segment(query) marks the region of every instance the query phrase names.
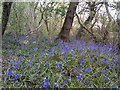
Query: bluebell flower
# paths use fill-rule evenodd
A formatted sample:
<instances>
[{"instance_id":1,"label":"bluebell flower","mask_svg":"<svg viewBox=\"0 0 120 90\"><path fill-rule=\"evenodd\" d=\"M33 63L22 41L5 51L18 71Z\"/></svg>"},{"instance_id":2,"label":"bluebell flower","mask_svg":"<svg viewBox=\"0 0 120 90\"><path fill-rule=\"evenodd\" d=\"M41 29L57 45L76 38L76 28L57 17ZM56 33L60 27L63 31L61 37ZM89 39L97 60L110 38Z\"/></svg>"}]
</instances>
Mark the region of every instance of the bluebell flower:
<instances>
[{"instance_id":1,"label":"bluebell flower","mask_svg":"<svg viewBox=\"0 0 120 90\"><path fill-rule=\"evenodd\" d=\"M93 61L95 60L95 59L94 57L89 60Z\"/></svg>"},{"instance_id":2,"label":"bluebell flower","mask_svg":"<svg viewBox=\"0 0 120 90\"><path fill-rule=\"evenodd\" d=\"M106 69L108 70L101 70L102 73L106 73L110 70Z\"/></svg>"},{"instance_id":3,"label":"bluebell flower","mask_svg":"<svg viewBox=\"0 0 120 90\"><path fill-rule=\"evenodd\" d=\"M39 86L39 88L42 88L42 86Z\"/></svg>"},{"instance_id":4,"label":"bluebell flower","mask_svg":"<svg viewBox=\"0 0 120 90\"><path fill-rule=\"evenodd\" d=\"M52 47L52 52L54 52L56 48L54 47Z\"/></svg>"},{"instance_id":5,"label":"bluebell flower","mask_svg":"<svg viewBox=\"0 0 120 90\"><path fill-rule=\"evenodd\" d=\"M109 76L104 76L105 81L108 77Z\"/></svg>"},{"instance_id":6,"label":"bluebell flower","mask_svg":"<svg viewBox=\"0 0 120 90\"><path fill-rule=\"evenodd\" d=\"M63 68L63 66L62 62L57 62L56 65L58 67L61 69Z\"/></svg>"},{"instance_id":7,"label":"bluebell flower","mask_svg":"<svg viewBox=\"0 0 120 90\"><path fill-rule=\"evenodd\" d=\"M110 64L108 60L102 59L101 62L101 64Z\"/></svg>"},{"instance_id":8,"label":"bluebell flower","mask_svg":"<svg viewBox=\"0 0 120 90\"><path fill-rule=\"evenodd\" d=\"M62 82L64 82L64 84L66 84L70 82L70 80L66 79Z\"/></svg>"},{"instance_id":9,"label":"bluebell flower","mask_svg":"<svg viewBox=\"0 0 120 90\"><path fill-rule=\"evenodd\" d=\"M46 63L46 66L49 67L51 65L48 63Z\"/></svg>"},{"instance_id":10,"label":"bluebell flower","mask_svg":"<svg viewBox=\"0 0 120 90\"><path fill-rule=\"evenodd\" d=\"M63 48L63 49L66 54L68 50L66 49L68 48Z\"/></svg>"},{"instance_id":11,"label":"bluebell flower","mask_svg":"<svg viewBox=\"0 0 120 90\"><path fill-rule=\"evenodd\" d=\"M14 79L15 81L19 79L20 75L18 74L16 74Z\"/></svg>"},{"instance_id":12,"label":"bluebell flower","mask_svg":"<svg viewBox=\"0 0 120 90\"><path fill-rule=\"evenodd\" d=\"M93 84L91 80L89 84L90 86L90 88Z\"/></svg>"},{"instance_id":13,"label":"bluebell flower","mask_svg":"<svg viewBox=\"0 0 120 90\"><path fill-rule=\"evenodd\" d=\"M117 86L116 85L112 85L112 86L109 87L111 88L117 88Z\"/></svg>"},{"instance_id":14,"label":"bluebell flower","mask_svg":"<svg viewBox=\"0 0 120 90\"><path fill-rule=\"evenodd\" d=\"M80 66L79 69L82 70L83 68L83 66Z\"/></svg>"},{"instance_id":15,"label":"bluebell flower","mask_svg":"<svg viewBox=\"0 0 120 90\"><path fill-rule=\"evenodd\" d=\"M84 84L86 83L82 82L82 86L86 85Z\"/></svg>"},{"instance_id":16,"label":"bluebell flower","mask_svg":"<svg viewBox=\"0 0 120 90\"><path fill-rule=\"evenodd\" d=\"M64 88L65 84L64 84L60 86L60 88Z\"/></svg>"},{"instance_id":17,"label":"bluebell flower","mask_svg":"<svg viewBox=\"0 0 120 90\"><path fill-rule=\"evenodd\" d=\"M65 54L61 57L65 58L68 58L68 55Z\"/></svg>"},{"instance_id":18,"label":"bluebell flower","mask_svg":"<svg viewBox=\"0 0 120 90\"><path fill-rule=\"evenodd\" d=\"M54 54L54 52L50 52L50 56L51 58Z\"/></svg>"},{"instance_id":19,"label":"bluebell flower","mask_svg":"<svg viewBox=\"0 0 120 90\"><path fill-rule=\"evenodd\" d=\"M14 65L14 68L18 69L19 67L20 69L20 65Z\"/></svg>"},{"instance_id":20,"label":"bluebell flower","mask_svg":"<svg viewBox=\"0 0 120 90\"><path fill-rule=\"evenodd\" d=\"M92 90L101 90L99 88L95 88Z\"/></svg>"},{"instance_id":21,"label":"bluebell flower","mask_svg":"<svg viewBox=\"0 0 120 90\"><path fill-rule=\"evenodd\" d=\"M44 87L49 87L50 85L50 83L46 78L45 76L44 81Z\"/></svg>"},{"instance_id":22,"label":"bluebell flower","mask_svg":"<svg viewBox=\"0 0 120 90\"><path fill-rule=\"evenodd\" d=\"M86 61L84 60L80 60L80 64L84 63Z\"/></svg>"},{"instance_id":23,"label":"bluebell flower","mask_svg":"<svg viewBox=\"0 0 120 90\"><path fill-rule=\"evenodd\" d=\"M11 64L11 65L15 63L14 62L13 60L8 63Z\"/></svg>"},{"instance_id":24,"label":"bluebell flower","mask_svg":"<svg viewBox=\"0 0 120 90\"><path fill-rule=\"evenodd\" d=\"M59 85L59 84L55 82L54 85L55 88L60 86Z\"/></svg>"},{"instance_id":25,"label":"bluebell flower","mask_svg":"<svg viewBox=\"0 0 120 90\"><path fill-rule=\"evenodd\" d=\"M62 55L63 50L61 47L59 52L61 56L61 53Z\"/></svg>"},{"instance_id":26,"label":"bluebell flower","mask_svg":"<svg viewBox=\"0 0 120 90\"><path fill-rule=\"evenodd\" d=\"M24 49L25 47L24 43L21 47L21 49Z\"/></svg>"},{"instance_id":27,"label":"bluebell flower","mask_svg":"<svg viewBox=\"0 0 120 90\"><path fill-rule=\"evenodd\" d=\"M16 73L12 70L8 72L8 76L11 76L15 74Z\"/></svg>"},{"instance_id":28,"label":"bluebell flower","mask_svg":"<svg viewBox=\"0 0 120 90\"><path fill-rule=\"evenodd\" d=\"M85 73L88 73L92 71L92 68L87 68L85 71Z\"/></svg>"},{"instance_id":29,"label":"bluebell flower","mask_svg":"<svg viewBox=\"0 0 120 90\"><path fill-rule=\"evenodd\" d=\"M35 46L33 49L36 53L37 49Z\"/></svg>"},{"instance_id":30,"label":"bluebell flower","mask_svg":"<svg viewBox=\"0 0 120 90\"><path fill-rule=\"evenodd\" d=\"M18 59L17 64L21 65L23 63L19 60Z\"/></svg>"},{"instance_id":31,"label":"bluebell flower","mask_svg":"<svg viewBox=\"0 0 120 90\"><path fill-rule=\"evenodd\" d=\"M77 75L77 81L81 80L83 77L83 75L81 73L78 77Z\"/></svg>"},{"instance_id":32,"label":"bluebell flower","mask_svg":"<svg viewBox=\"0 0 120 90\"><path fill-rule=\"evenodd\" d=\"M32 66L33 62L34 62L35 58L32 58L30 62L30 66Z\"/></svg>"},{"instance_id":33,"label":"bluebell flower","mask_svg":"<svg viewBox=\"0 0 120 90\"><path fill-rule=\"evenodd\" d=\"M40 65L38 64L40 63L35 63L36 66Z\"/></svg>"}]
</instances>

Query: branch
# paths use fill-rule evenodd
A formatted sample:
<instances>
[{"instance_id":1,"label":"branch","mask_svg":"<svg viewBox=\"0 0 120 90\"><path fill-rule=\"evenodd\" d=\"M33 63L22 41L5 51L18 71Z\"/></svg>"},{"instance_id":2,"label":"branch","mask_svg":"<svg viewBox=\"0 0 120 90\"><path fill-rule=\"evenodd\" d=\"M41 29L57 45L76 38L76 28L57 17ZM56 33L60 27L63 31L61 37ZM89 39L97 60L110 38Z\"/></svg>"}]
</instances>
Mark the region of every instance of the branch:
<instances>
[{"instance_id":1,"label":"branch","mask_svg":"<svg viewBox=\"0 0 120 90\"><path fill-rule=\"evenodd\" d=\"M83 24L81 24L78 14L76 12L77 20L78 18L78 23L79 23L82 28L83 26L83 30L84 29L92 36L96 43L96 38L93 33L88 30Z\"/></svg>"},{"instance_id":2,"label":"branch","mask_svg":"<svg viewBox=\"0 0 120 90\"><path fill-rule=\"evenodd\" d=\"M80 21L78 14L76 12L76 14L78 21L78 22L80 25L81 26L89 33L91 33Z\"/></svg>"},{"instance_id":3,"label":"branch","mask_svg":"<svg viewBox=\"0 0 120 90\"><path fill-rule=\"evenodd\" d=\"M113 21L112 20L111 18L113 17L111 16L108 8L108 2L105 2L105 6L107 14L108 14L109 22Z\"/></svg>"}]
</instances>

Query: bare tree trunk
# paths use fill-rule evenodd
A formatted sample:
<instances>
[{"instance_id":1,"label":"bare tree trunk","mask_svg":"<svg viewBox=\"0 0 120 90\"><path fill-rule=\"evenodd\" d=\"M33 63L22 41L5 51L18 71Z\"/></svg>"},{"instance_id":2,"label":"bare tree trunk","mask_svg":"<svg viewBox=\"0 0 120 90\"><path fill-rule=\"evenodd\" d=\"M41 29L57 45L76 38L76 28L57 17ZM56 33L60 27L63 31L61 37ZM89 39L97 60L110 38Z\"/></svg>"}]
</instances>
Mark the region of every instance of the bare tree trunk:
<instances>
[{"instance_id":1,"label":"bare tree trunk","mask_svg":"<svg viewBox=\"0 0 120 90\"><path fill-rule=\"evenodd\" d=\"M8 20L9 20L10 10L11 10L12 2L3 2L3 6L2 19L2 34L3 36L6 29Z\"/></svg>"},{"instance_id":2,"label":"bare tree trunk","mask_svg":"<svg viewBox=\"0 0 120 90\"><path fill-rule=\"evenodd\" d=\"M71 29L74 17L75 12L76 14L76 9L79 2L70 2L69 8L68 8L65 20L62 28L59 34L59 38L65 42L68 42L69 41L69 37L70 29Z\"/></svg>"}]
</instances>

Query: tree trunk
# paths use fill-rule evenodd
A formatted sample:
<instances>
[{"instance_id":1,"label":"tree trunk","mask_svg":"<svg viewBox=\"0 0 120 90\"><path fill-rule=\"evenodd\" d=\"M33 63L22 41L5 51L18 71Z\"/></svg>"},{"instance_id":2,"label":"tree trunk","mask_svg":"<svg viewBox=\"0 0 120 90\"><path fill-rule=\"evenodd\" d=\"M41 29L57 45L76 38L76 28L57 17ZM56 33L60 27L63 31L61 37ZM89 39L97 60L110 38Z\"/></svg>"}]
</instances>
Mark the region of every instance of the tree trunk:
<instances>
[{"instance_id":1,"label":"tree trunk","mask_svg":"<svg viewBox=\"0 0 120 90\"><path fill-rule=\"evenodd\" d=\"M69 8L68 8L65 20L62 28L59 34L59 39L63 40L64 42L68 42L69 41L69 37L70 29L71 29L74 18L74 14L76 13L76 9L79 2L70 2Z\"/></svg>"},{"instance_id":2,"label":"tree trunk","mask_svg":"<svg viewBox=\"0 0 120 90\"><path fill-rule=\"evenodd\" d=\"M96 12L95 8L96 10L95 4L96 6L95 2L88 2L90 13L88 18L87 19L83 24L85 26L92 22L92 21L95 16ZM79 40L81 36L81 32L82 33L84 28L81 26L80 27L80 28L78 32L77 31L76 39Z\"/></svg>"},{"instance_id":3,"label":"tree trunk","mask_svg":"<svg viewBox=\"0 0 120 90\"><path fill-rule=\"evenodd\" d=\"M2 34L3 36L6 29L7 25L7 24L9 17L12 4L12 2L3 2L3 6L2 19Z\"/></svg>"}]
</instances>

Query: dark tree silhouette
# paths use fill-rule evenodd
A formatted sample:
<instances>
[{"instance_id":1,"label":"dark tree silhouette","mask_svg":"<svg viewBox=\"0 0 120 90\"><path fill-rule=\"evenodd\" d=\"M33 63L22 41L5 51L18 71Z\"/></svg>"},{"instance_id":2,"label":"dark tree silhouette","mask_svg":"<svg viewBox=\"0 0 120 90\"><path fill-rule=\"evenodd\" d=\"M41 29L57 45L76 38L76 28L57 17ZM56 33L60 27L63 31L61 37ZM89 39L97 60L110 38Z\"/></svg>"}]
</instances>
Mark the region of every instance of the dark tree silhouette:
<instances>
[{"instance_id":1,"label":"dark tree silhouette","mask_svg":"<svg viewBox=\"0 0 120 90\"><path fill-rule=\"evenodd\" d=\"M3 6L2 19L2 34L3 36L6 29L8 20L9 20L10 10L11 10L12 2L3 2Z\"/></svg>"},{"instance_id":2,"label":"dark tree silhouette","mask_svg":"<svg viewBox=\"0 0 120 90\"><path fill-rule=\"evenodd\" d=\"M76 14L76 9L79 2L70 2L69 8L68 8L65 20L62 28L59 34L59 39L63 40L64 42L68 42L69 41L69 37L70 29L71 29L74 17L75 12Z\"/></svg>"}]
</instances>

